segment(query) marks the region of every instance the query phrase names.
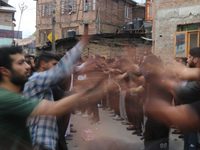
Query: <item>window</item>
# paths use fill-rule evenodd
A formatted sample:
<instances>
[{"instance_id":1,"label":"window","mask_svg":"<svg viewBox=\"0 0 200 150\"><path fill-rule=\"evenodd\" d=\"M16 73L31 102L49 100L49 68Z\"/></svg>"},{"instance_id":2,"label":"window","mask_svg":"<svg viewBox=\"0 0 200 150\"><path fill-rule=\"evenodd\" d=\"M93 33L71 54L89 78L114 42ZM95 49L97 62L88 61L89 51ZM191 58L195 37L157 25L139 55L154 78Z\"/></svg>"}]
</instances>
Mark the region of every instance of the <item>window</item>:
<instances>
[{"instance_id":1,"label":"window","mask_svg":"<svg viewBox=\"0 0 200 150\"><path fill-rule=\"evenodd\" d=\"M194 32L196 33L189 33L188 35L189 37L188 36L189 45L189 49L199 46L198 43L198 32Z\"/></svg>"},{"instance_id":2,"label":"window","mask_svg":"<svg viewBox=\"0 0 200 150\"><path fill-rule=\"evenodd\" d=\"M188 31L197 30L198 30L198 25L191 25L193 26L188 26Z\"/></svg>"},{"instance_id":3,"label":"window","mask_svg":"<svg viewBox=\"0 0 200 150\"><path fill-rule=\"evenodd\" d=\"M187 27L183 26L185 27L181 27L181 31L186 31L187 29Z\"/></svg>"},{"instance_id":4,"label":"window","mask_svg":"<svg viewBox=\"0 0 200 150\"><path fill-rule=\"evenodd\" d=\"M48 16L49 14L49 10L48 5L47 3L45 8L47 9L45 10L46 14L44 15Z\"/></svg>"},{"instance_id":5,"label":"window","mask_svg":"<svg viewBox=\"0 0 200 150\"><path fill-rule=\"evenodd\" d=\"M63 28L62 31L63 38L67 38L68 37L67 34L68 36L67 31L70 30L74 30L76 35L78 35L78 27L66 27L68 28Z\"/></svg>"},{"instance_id":6,"label":"window","mask_svg":"<svg viewBox=\"0 0 200 150\"><path fill-rule=\"evenodd\" d=\"M12 22L12 16L10 15L5 15L5 22Z\"/></svg>"},{"instance_id":7,"label":"window","mask_svg":"<svg viewBox=\"0 0 200 150\"><path fill-rule=\"evenodd\" d=\"M198 47L200 46L200 24L196 24L198 25L190 25L178 26L178 32L176 32L175 37L175 48L174 52L176 57L188 57L189 53L189 51L191 48Z\"/></svg>"},{"instance_id":8,"label":"window","mask_svg":"<svg viewBox=\"0 0 200 150\"><path fill-rule=\"evenodd\" d=\"M52 5L50 3L48 6L48 15L51 16L52 14Z\"/></svg>"},{"instance_id":9,"label":"window","mask_svg":"<svg viewBox=\"0 0 200 150\"><path fill-rule=\"evenodd\" d=\"M40 12L42 12L42 16L45 16L45 5L43 3L42 7L42 11Z\"/></svg>"},{"instance_id":10,"label":"window","mask_svg":"<svg viewBox=\"0 0 200 150\"><path fill-rule=\"evenodd\" d=\"M77 1L75 0L64 0L66 1L61 1L61 14L65 14L66 13L71 14L72 12L76 12L77 6L76 8L77 4Z\"/></svg>"},{"instance_id":11,"label":"window","mask_svg":"<svg viewBox=\"0 0 200 150\"><path fill-rule=\"evenodd\" d=\"M130 7L129 6L125 6L125 18L130 19Z\"/></svg>"},{"instance_id":12,"label":"window","mask_svg":"<svg viewBox=\"0 0 200 150\"><path fill-rule=\"evenodd\" d=\"M185 45L186 34L184 33L179 33L181 34L176 34L176 52L175 50L176 54L176 55L181 56L185 56L186 43Z\"/></svg>"},{"instance_id":13,"label":"window","mask_svg":"<svg viewBox=\"0 0 200 150\"><path fill-rule=\"evenodd\" d=\"M83 0L83 10L86 11L96 10L96 0Z\"/></svg>"},{"instance_id":14,"label":"window","mask_svg":"<svg viewBox=\"0 0 200 150\"><path fill-rule=\"evenodd\" d=\"M52 15L52 4L50 3L45 3L47 4L42 4L42 6L40 7L42 7L41 11L42 15L42 17L47 17Z\"/></svg>"},{"instance_id":15,"label":"window","mask_svg":"<svg viewBox=\"0 0 200 150\"><path fill-rule=\"evenodd\" d=\"M40 33L40 39L39 37L40 41L38 42L42 43L47 42L49 41L47 37L48 37L48 36L51 32L51 30L43 30L39 31Z\"/></svg>"},{"instance_id":16,"label":"window","mask_svg":"<svg viewBox=\"0 0 200 150\"><path fill-rule=\"evenodd\" d=\"M43 42L44 41L43 37L43 33L41 31L40 34L40 42Z\"/></svg>"},{"instance_id":17,"label":"window","mask_svg":"<svg viewBox=\"0 0 200 150\"><path fill-rule=\"evenodd\" d=\"M93 9L91 10L96 10L96 0L93 0Z\"/></svg>"},{"instance_id":18,"label":"window","mask_svg":"<svg viewBox=\"0 0 200 150\"><path fill-rule=\"evenodd\" d=\"M64 14L65 12L65 2L63 0L61 3L61 14Z\"/></svg>"}]
</instances>

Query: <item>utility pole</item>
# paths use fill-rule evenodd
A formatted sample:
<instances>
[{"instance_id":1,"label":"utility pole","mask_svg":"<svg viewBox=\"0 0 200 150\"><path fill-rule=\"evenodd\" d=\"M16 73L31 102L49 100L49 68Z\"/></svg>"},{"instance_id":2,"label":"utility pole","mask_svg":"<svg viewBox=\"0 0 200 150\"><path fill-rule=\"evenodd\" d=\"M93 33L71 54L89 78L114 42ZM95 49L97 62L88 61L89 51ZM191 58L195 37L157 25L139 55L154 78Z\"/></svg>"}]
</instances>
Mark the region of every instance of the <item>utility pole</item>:
<instances>
[{"instance_id":1,"label":"utility pole","mask_svg":"<svg viewBox=\"0 0 200 150\"><path fill-rule=\"evenodd\" d=\"M52 14L52 51L55 52L56 52L55 43L55 31L56 17L56 12L55 14L56 9L55 6L56 8L55 0L53 0Z\"/></svg>"},{"instance_id":2,"label":"utility pole","mask_svg":"<svg viewBox=\"0 0 200 150\"><path fill-rule=\"evenodd\" d=\"M28 6L24 4L24 1L22 5L21 3L21 7L19 3L19 7L21 11L20 19L19 24L17 35L17 41L18 39L18 34L20 29L21 21L23 13L28 7ZM18 44L18 41L15 43Z\"/></svg>"}]
</instances>

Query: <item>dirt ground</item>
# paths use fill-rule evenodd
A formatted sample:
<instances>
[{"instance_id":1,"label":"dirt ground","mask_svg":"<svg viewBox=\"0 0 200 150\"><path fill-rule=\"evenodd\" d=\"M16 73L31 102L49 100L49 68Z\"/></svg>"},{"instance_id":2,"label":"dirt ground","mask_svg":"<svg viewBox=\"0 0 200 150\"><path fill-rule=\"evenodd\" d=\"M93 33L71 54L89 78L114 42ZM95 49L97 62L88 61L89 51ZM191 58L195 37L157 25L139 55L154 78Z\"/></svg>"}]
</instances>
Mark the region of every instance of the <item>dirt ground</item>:
<instances>
[{"instance_id":1,"label":"dirt ground","mask_svg":"<svg viewBox=\"0 0 200 150\"><path fill-rule=\"evenodd\" d=\"M77 130L77 132L76 133L72 133L73 135L73 140L69 141L67 141L69 150L121 150L125 149L128 150L140 150L144 149L143 139L142 141L140 136L132 135L132 131L127 131L126 129L127 125L122 125L121 121L116 121L111 118L113 117L109 117L110 112L108 111L103 110L99 107L100 114L101 124L95 125L90 124L90 121L86 118L82 118L82 116L75 114L77 115L72 115L72 120L73 128ZM170 150L182 150L183 148L183 140L178 138L179 135L170 134ZM94 133L94 137L95 136L93 141L84 141L82 137L82 131L87 129L91 129Z\"/></svg>"}]
</instances>

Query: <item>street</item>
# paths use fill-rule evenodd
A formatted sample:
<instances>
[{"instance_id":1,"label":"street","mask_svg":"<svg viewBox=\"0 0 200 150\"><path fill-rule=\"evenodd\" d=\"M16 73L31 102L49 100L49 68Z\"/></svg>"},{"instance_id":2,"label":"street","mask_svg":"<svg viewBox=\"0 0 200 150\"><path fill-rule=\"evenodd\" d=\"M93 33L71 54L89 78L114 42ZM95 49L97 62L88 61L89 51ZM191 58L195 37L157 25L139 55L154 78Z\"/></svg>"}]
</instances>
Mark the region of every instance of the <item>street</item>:
<instances>
[{"instance_id":1,"label":"street","mask_svg":"<svg viewBox=\"0 0 200 150\"><path fill-rule=\"evenodd\" d=\"M77 130L77 132L76 133L72 133L74 137L72 141L66 141L69 143L68 146L69 150L108 150L106 149L113 150L119 150L123 149L130 150L142 150L144 147L143 142L144 141L140 139L141 137L132 134L133 131L127 131L126 129L127 125L122 125L121 121L116 121L111 118L113 117L109 117L110 112L105 110L102 110L102 108L99 108L99 109L101 124L95 125L90 124L90 121L86 118L82 118L82 116L75 114L77 115L72 115L72 120L73 128ZM183 140L178 138L179 134L171 134L170 132L170 150L183 150ZM81 136L82 134L82 130L86 130L87 129L91 129L94 133L95 137L93 141L87 142L89 141L84 141L82 137Z\"/></svg>"}]
</instances>

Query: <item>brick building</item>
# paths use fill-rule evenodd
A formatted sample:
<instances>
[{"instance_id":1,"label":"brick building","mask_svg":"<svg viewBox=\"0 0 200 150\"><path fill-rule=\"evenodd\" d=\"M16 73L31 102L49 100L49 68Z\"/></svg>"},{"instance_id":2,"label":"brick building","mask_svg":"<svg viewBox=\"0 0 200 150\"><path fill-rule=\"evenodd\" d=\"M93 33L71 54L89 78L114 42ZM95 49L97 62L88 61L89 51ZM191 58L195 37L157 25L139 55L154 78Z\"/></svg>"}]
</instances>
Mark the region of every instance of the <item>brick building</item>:
<instances>
[{"instance_id":1,"label":"brick building","mask_svg":"<svg viewBox=\"0 0 200 150\"><path fill-rule=\"evenodd\" d=\"M97 50L94 53L102 51L102 49L108 49L101 55L111 55L110 49L115 49L115 43L111 43L107 44L103 43L104 40L98 40L98 38L107 38L107 36L113 40L115 36L123 27L126 22L132 22L134 18L144 18L144 7L138 6L137 7L137 3L131 0L56 0L56 20L55 33L58 38L56 42L56 47L57 51L65 51L72 47L77 41L75 39L71 31L74 31L74 35L81 35L84 33L84 29L87 25L90 30L90 34L97 36L87 47L87 52L88 54L94 50ZM52 9L53 5L52 0L37 0L37 4L36 21L36 45L38 53L42 50L47 50L51 49L51 44L47 37L51 33L52 25ZM119 36L118 39L123 40ZM116 49L120 49L118 46ZM103 37L100 35L104 35Z\"/></svg>"},{"instance_id":2,"label":"brick building","mask_svg":"<svg viewBox=\"0 0 200 150\"><path fill-rule=\"evenodd\" d=\"M200 46L200 0L153 0L152 4L153 24L153 52L157 55L161 56L164 60L172 60L176 57L187 57L190 49L191 48Z\"/></svg>"},{"instance_id":3,"label":"brick building","mask_svg":"<svg viewBox=\"0 0 200 150\"><path fill-rule=\"evenodd\" d=\"M13 34L15 34L14 29L15 24L14 23L15 20L14 15L16 11L16 9L7 3L9 1L4 0L0 0L0 47L5 46L9 46L13 44L14 37Z\"/></svg>"}]
</instances>

